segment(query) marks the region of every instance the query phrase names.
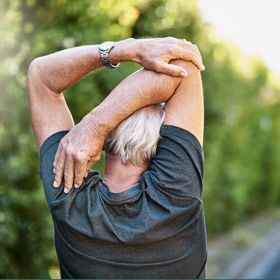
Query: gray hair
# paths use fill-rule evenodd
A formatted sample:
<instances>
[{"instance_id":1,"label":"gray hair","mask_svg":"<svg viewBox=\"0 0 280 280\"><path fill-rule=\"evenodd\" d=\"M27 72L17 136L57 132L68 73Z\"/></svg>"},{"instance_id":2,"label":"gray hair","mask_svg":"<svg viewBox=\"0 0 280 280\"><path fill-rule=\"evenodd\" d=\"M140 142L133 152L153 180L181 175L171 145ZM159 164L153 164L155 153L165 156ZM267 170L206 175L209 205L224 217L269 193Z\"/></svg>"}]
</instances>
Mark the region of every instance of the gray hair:
<instances>
[{"instance_id":1,"label":"gray hair","mask_svg":"<svg viewBox=\"0 0 280 280\"><path fill-rule=\"evenodd\" d=\"M123 164L131 163L138 166L143 161L149 163L156 152L157 144L160 137L160 128L163 122L165 114L164 111L164 103L156 105L152 105L144 107L138 110L122 122L107 135L104 145L105 152L112 155L120 155Z\"/></svg>"}]
</instances>

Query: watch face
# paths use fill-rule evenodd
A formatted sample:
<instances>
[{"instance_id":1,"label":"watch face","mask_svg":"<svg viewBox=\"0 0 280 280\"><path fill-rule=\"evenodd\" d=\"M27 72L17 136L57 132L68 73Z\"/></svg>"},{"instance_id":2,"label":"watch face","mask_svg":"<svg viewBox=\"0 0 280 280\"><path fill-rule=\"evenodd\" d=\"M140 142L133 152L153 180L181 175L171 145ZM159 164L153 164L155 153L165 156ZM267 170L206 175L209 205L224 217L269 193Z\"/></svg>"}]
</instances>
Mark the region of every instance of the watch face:
<instances>
[{"instance_id":1,"label":"watch face","mask_svg":"<svg viewBox=\"0 0 280 280\"><path fill-rule=\"evenodd\" d=\"M99 46L100 50L101 50L105 51L111 49L112 45L113 47L113 42L109 41L103 43Z\"/></svg>"}]
</instances>

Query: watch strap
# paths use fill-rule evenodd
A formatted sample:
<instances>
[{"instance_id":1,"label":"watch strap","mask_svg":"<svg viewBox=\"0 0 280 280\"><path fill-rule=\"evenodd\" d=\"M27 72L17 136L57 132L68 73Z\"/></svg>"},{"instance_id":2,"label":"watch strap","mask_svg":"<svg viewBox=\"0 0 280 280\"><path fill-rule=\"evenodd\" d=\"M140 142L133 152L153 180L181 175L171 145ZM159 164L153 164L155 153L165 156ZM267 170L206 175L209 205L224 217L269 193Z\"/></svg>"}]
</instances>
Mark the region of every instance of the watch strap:
<instances>
[{"instance_id":1,"label":"watch strap","mask_svg":"<svg viewBox=\"0 0 280 280\"><path fill-rule=\"evenodd\" d=\"M99 47L99 50L101 57L102 62L105 67L111 68L115 68L119 66L119 63L115 64L110 63L109 54L113 47L114 49L114 42L110 41L102 43Z\"/></svg>"},{"instance_id":2,"label":"watch strap","mask_svg":"<svg viewBox=\"0 0 280 280\"><path fill-rule=\"evenodd\" d=\"M115 68L119 66L119 63L115 64L113 64L110 62L109 55L109 51L104 51L100 50L101 59L103 63L104 66L110 68Z\"/></svg>"}]
</instances>

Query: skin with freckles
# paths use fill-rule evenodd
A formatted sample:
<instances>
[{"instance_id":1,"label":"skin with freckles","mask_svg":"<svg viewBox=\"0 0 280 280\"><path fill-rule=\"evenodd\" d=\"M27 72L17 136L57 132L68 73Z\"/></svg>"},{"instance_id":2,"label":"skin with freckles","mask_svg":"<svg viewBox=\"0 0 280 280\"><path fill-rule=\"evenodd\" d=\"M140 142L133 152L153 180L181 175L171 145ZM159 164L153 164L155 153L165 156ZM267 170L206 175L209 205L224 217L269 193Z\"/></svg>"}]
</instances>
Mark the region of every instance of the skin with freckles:
<instances>
[{"instance_id":1,"label":"skin with freckles","mask_svg":"<svg viewBox=\"0 0 280 280\"><path fill-rule=\"evenodd\" d=\"M65 50L43 57L35 59L30 65L28 73L28 95L32 124L36 142L39 151L42 144L50 135L59 131L66 130L71 130L61 141L54 162L55 181L54 186L58 188L64 177L65 193L70 191L74 183L75 187L79 187L89 168L100 159L101 152L106 135L124 119L140 108L152 104L156 104L167 101L165 123L179 126L192 132L202 144L203 132L203 103L201 82L199 70L204 69L199 51L195 45L180 39L169 38L143 40L128 39L117 43L110 53L110 59L112 63L131 61L141 64L144 68L129 76L114 89L101 104L84 117L80 123L74 125L73 119L64 99L63 92L95 69L102 67L98 46L84 46Z\"/></svg>"}]
</instances>

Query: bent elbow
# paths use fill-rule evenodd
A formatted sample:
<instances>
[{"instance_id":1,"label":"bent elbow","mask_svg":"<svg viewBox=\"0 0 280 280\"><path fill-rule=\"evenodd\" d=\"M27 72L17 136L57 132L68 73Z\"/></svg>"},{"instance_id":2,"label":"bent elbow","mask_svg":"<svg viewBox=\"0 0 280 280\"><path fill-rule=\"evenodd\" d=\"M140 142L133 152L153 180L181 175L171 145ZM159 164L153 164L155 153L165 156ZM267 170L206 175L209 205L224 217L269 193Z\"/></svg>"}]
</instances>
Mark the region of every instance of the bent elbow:
<instances>
[{"instance_id":1,"label":"bent elbow","mask_svg":"<svg viewBox=\"0 0 280 280\"><path fill-rule=\"evenodd\" d=\"M33 78L38 76L39 71L40 67L40 57L36 58L30 63L30 64L28 68L27 75L27 80L29 80Z\"/></svg>"},{"instance_id":2,"label":"bent elbow","mask_svg":"<svg viewBox=\"0 0 280 280\"><path fill-rule=\"evenodd\" d=\"M35 58L30 64L28 68L27 75L27 93L29 97L33 92L37 92L33 89L35 89L40 85L42 85L41 74L40 76L41 68L41 58L39 57L37 58Z\"/></svg>"}]
</instances>

